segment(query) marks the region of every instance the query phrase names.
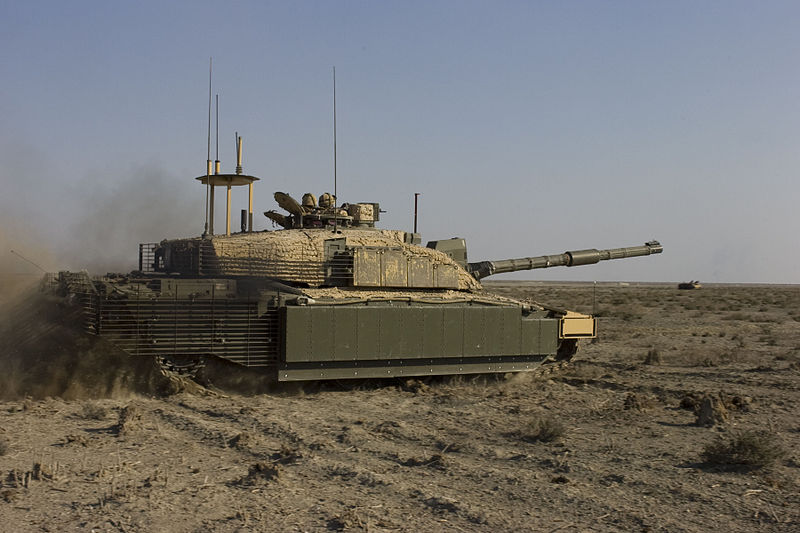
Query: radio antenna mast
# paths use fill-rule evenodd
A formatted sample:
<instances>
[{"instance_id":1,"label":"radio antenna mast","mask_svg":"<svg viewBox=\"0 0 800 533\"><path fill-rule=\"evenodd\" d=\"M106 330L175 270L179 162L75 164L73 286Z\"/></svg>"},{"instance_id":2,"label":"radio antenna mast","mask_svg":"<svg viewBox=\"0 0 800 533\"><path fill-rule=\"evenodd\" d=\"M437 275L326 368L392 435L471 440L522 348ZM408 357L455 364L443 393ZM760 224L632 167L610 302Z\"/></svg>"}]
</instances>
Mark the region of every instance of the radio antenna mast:
<instances>
[{"instance_id":1,"label":"radio antenna mast","mask_svg":"<svg viewBox=\"0 0 800 533\"><path fill-rule=\"evenodd\" d=\"M333 207L336 208L337 198L338 198L337 189L337 133L336 110L336 86L335 65L332 69L333 75L333 125L334 171L334 198ZM334 215L334 232L336 231L337 219Z\"/></svg>"},{"instance_id":2,"label":"radio antenna mast","mask_svg":"<svg viewBox=\"0 0 800 533\"><path fill-rule=\"evenodd\" d=\"M333 206L335 209L338 196L336 186L337 177L336 172L336 105L336 67L334 64L333 71ZM336 216L333 219L333 231L336 231Z\"/></svg>"},{"instance_id":3,"label":"radio antenna mast","mask_svg":"<svg viewBox=\"0 0 800 533\"><path fill-rule=\"evenodd\" d=\"M216 146L215 169L215 175L220 173L219 147L219 95L217 92L216 97L216 121L215 119L216 127Z\"/></svg>"},{"instance_id":4,"label":"radio antenna mast","mask_svg":"<svg viewBox=\"0 0 800 533\"><path fill-rule=\"evenodd\" d=\"M333 68L333 106L334 146L334 197L337 198L337 128L336 105L336 86L335 65Z\"/></svg>"},{"instance_id":5,"label":"radio antenna mast","mask_svg":"<svg viewBox=\"0 0 800 533\"><path fill-rule=\"evenodd\" d=\"M212 74L213 58L210 56L209 65L209 92L208 115L208 126L207 149L206 197L205 202L205 214L204 235L208 234L209 226L209 200L210 178L212 171L212 163L210 159L211 129L211 117L212 95Z\"/></svg>"}]
</instances>

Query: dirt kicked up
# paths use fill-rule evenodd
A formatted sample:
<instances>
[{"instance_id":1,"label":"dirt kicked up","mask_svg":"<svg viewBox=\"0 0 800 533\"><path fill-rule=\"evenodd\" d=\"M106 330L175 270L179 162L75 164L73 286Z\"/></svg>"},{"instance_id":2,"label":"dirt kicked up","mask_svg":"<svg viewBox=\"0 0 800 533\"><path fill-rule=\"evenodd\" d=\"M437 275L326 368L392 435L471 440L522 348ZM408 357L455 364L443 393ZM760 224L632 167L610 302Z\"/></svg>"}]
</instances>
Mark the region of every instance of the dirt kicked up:
<instances>
[{"instance_id":1,"label":"dirt kicked up","mask_svg":"<svg viewBox=\"0 0 800 533\"><path fill-rule=\"evenodd\" d=\"M375 382L314 384L264 390L255 376L224 377L226 368L216 368L205 386L187 389L165 382L154 367L71 331L65 314L48 315L52 302L17 301L3 318L0 423L0 521L18 531L398 531L800 531L800 287L705 286L698 291L678 291L673 285L615 286L520 283L488 283L489 288L508 295L526 295L538 301L600 315L601 339L584 345L571 366L560 374L538 379L527 374Z\"/></svg>"},{"instance_id":2,"label":"dirt kicked up","mask_svg":"<svg viewBox=\"0 0 800 533\"><path fill-rule=\"evenodd\" d=\"M44 293L39 288L39 281L29 280L12 290L5 290L0 305L0 364L3 370L0 374L0 399L60 397L67 400L126 397L132 394L163 394L171 391L169 381L160 372L154 361L133 357L116 349L97 337L84 334L80 331L80 309L65 299Z\"/></svg>"}]
</instances>

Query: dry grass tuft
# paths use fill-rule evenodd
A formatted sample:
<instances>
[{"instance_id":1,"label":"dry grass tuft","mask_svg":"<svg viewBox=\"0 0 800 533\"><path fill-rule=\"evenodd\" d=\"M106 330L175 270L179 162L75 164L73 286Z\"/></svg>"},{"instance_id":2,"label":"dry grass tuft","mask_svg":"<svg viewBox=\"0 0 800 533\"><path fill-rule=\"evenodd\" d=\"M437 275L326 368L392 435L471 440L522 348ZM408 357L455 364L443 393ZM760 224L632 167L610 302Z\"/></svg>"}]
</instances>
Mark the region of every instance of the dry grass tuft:
<instances>
[{"instance_id":1,"label":"dry grass tuft","mask_svg":"<svg viewBox=\"0 0 800 533\"><path fill-rule=\"evenodd\" d=\"M276 464L258 462L251 465L248 470L248 474L240 480L240 484L251 485L261 484L274 481L280 478L280 467Z\"/></svg>"},{"instance_id":2,"label":"dry grass tuft","mask_svg":"<svg viewBox=\"0 0 800 533\"><path fill-rule=\"evenodd\" d=\"M9 453L10 449L11 451L11 446L9 440L4 437L0 437L0 456L4 456Z\"/></svg>"},{"instance_id":3,"label":"dry grass tuft","mask_svg":"<svg viewBox=\"0 0 800 533\"><path fill-rule=\"evenodd\" d=\"M429 457L425 456L421 457L411 457L408 459L399 463L405 466L409 466L413 467L418 466L422 466L442 470L446 469L446 462L444 456L438 454L434 454Z\"/></svg>"},{"instance_id":4,"label":"dry grass tuft","mask_svg":"<svg viewBox=\"0 0 800 533\"><path fill-rule=\"evenodd\" d=\"M80 416L85 419L90 420L102 420L106 418L108 414L108 410L104 407L100 405L93 403L87 403L83 405L83 407Z\"/></svg>"},{"instance_id":5,"label":"dry grass tuft","mask_svg":"<svg viewBox=\"0 0 800 533\"><path fill-rule=\"evenodd\" d=\"M331 531L344 531L354 529L367 529L368 520L365 520L357 508L350 508L339 514L337 514L327 521L327 529Z\"/></svg>"},{"instance_id":6,"label":"dry grass tuft","mask_svg":"<svg viewBox=\"0 0 800 533\"><path fill-rule=\"evenodd\" d=\"M246 450L251 448L259 443L259 439L249 432L243 431L228 439L227 443L228 447Z\"/></svg>"},{"instance_id":7,"label":"dry grass tuft","mask_svg":"<svg viewBox=\"0 0 800 533\"><path fill-rule=\"evenodd\" d=\"M134 432L140 429L142 424L142 411L136 404L130 404L120 409L118 421L115 427L117 435L122 436L129 433Z\"/></svg>"},{"instance_id":8,"label":"dry grass tuft","mask_svg":"<svg viewBox=\"0 0 800 533\"><path fill-rule=\"evenodd\" d=\"M644 364L651 365L661 365L663 361L660 353L657 349L653 348L654 349L650 349L644 359Z\"/></svg>"},{"instance_id":9,"label":"dry grass tuft","mask_svg":"<svg viewBox=\"0 0 800 533\"><path fill-rule=\"evenodd\" d=\"M639 394L631 392L626 395L623 406L625 410L645 410L651 408L656 404L655 400L651 397L643 394Z\"/></svg>"},{"instance_id":10,"label":"dry grass tuft","mask_svg":"<svg viewBox=\"0 0 800 533\"><path fill-rule=\"evenodd\" d=\"M561 422L550 416L542 417L537 416L532 419L519 433L520 438L527 442L553 442L562 439L566 432L566 428Z\"/></svg>"},{"instance_id":11,"label":"dry grass tuft","mask_svg":"<svg viewBox=\"0 0 800 533\"><path fill-rule=\"evenodd\" d=\"M712 396L704 396L701 401L698 409L696 413L696 425L704 427L711 427L717 424L725 424L730 422L730 417L727 408L724 403L717 398Z\"/></svg>"},{"instance_id":12,"label":"dry grass tuft","mask_svg":"<svg viewBox=\"0 0 800 533\"><path fill-rule=\"evenodd\" d=\"M281 445L281 449L278 451L270 455L270 458L274 464L282 464L286 465L295 463L304 457L303 455L298 449L289 447L285 445Z\"/></svg>"},{"instance_id":13,"label":"dry grass tuft","mask_svg":"<svg viewBox=\"0 0 800 533\"><path fill-rule=\"evenodd\" d=\"M431 387L422 380L420 379L406 379L401 382L401 388L403 391L410 392L415 394L419 394L426 393L430 391Z\"/></svg>"},{"instance_id":14,"label":"dry grass tuft","mask_svg":"<svg viewBox=\"0 0 800 533\"><path fill-rule=\"evenodd\" d=\"M721 436L706 446L701 455L702 459L706 464L720 467L727 470L736 470L747 471L770 467L778 460L787 454L777 441L777 437L774 433L766 431L748 431L731 433L725 436Z\"/></svg>"}]
</instances>

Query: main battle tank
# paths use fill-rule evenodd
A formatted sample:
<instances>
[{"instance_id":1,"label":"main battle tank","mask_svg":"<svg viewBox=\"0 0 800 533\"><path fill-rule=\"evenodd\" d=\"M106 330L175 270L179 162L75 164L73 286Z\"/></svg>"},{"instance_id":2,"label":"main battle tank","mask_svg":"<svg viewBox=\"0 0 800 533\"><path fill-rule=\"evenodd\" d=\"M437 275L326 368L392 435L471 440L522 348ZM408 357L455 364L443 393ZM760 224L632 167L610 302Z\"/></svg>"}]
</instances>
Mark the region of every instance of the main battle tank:
<instances>
[{"instance_id":1,"label":"main battle tank","mask_svg":"<svg viewBox=\"0 0 800 533\"><path fill-rule=\"evenodd\" d=\"M480 280L493 274L540 268L586 265L600 261L662 253L662 246L656 241L628 248L571 251L562 254L496 261L468 262L465 239L437 240L422 247L419 234L377 228L381 210L378 203L337 204L333 195L323 194L319 203L308 193L300 203L286 193L275 193L275 199L286 214L271 210L264 214L283 229L252 232L252 210L242 213L242 233L230 233L230 212L225 235L213 235L213 226L199 237L140 244L138 271L92 278L85 273L61 273L51 276L49 285L82 307L87 332L103 337L132 355L156 358L165 369L192 374L207 358L216 357L248 367L256 367L282 381L527 371L543 364L572 358L579 340L596 336L598 322L591 316L493 295L482 288ZM235 175L208 174L197 179L211 188L213 222L213 187L247 184L252 192L253 177L240 175L240 165Z\"/></svg>"}]
</instances>

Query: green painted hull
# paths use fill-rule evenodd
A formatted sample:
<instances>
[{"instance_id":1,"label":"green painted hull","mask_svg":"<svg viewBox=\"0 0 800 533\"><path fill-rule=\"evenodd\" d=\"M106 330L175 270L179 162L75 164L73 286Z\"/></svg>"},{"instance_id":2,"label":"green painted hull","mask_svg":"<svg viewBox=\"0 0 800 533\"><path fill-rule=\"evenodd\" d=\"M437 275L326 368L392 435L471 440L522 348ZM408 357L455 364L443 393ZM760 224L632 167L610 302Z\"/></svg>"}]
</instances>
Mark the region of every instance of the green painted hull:
<instances>
[{"instance_id":1,"label":"green painted hull","mask_svg":"<svg viewBox=\"0 0 800 533\"><path fill-rule=\"evenodd\" d=\"M506 305L485 305L463 304L415 305L381 302L381 304L342 306L285 306L279 312L281 336L278 372L279 380L295 380L451 374L529 370L557 352L559 319L524 316L521 307Z\"/></svg>"}]
</instances>

